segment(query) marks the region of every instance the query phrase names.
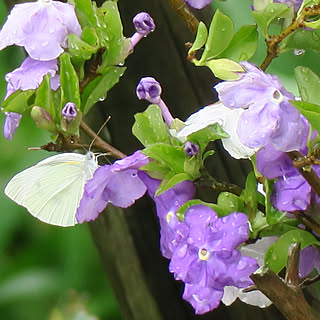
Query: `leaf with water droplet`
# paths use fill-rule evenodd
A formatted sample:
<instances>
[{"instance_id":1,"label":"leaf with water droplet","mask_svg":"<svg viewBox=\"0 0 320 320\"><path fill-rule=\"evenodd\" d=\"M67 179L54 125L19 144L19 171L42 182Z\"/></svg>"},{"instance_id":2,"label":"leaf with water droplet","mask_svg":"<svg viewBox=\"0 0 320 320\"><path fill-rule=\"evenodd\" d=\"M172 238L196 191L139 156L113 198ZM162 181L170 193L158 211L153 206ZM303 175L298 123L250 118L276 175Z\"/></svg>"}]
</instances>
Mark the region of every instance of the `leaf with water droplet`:
<instances>
[{"instance_id":1,"label":"leaf with water droplet","mask_svg":"<svg viewBox=\"0 0 320 320\"><path fill-rule=\"evenodd\" d=\"M320 245L320 242L309 232L300 229L296 229L288 232L282 235L274 244L270 246L266 253L265 258L265 262L267 267L277 274L286 266L288 255L288 249L290 244L300 242L301 244L301 249L302 249L310 245Z\"/></svg>"},{"instance_id":2,"label":"leaf with water droplet","mask_svg":"<svg viewBox=\"0 0 320 320\"><path fill-rule=\"evenodd\" d=\"M229 192L221 192L218 197L217 201L217 205L222 208L223 208L225 213L229 214L233 212L243 212L244 210L244 204L242 200L237 196Z\"/></svg>"},{"instance_id":3,"label":"leaf with water droplet","mask_svg":"<svg viewBox=\"0 0 320 320\"><path fill-rule=\"evenodd\" d=\"M259 27L262 31L263 36L267 39L268 37L268 29L271 23L275 21L279 18L285 17L289 14L289 9L287 5L280 3L270 3L264 10L260 11L253 11L252 14L256 21Z\"/></svg>"},{"instance_id":4,"label":"leaf with water droplet","mask_svg":"<svg viewBox=\"0 0 320 320\"><path fill-rule=\"evenodd\" d=\"M200 60L200 63L204 63L204 62L214 58L226 49L231 41L234 33L234 28L232 20L226 15L222 14L220 10L217 10L212 20L209 30L207 41L205 45L205 49Z\"/></svg>"},{"instance_id":5,"label":"leaf with water droplet","mask_svg":"<svg viewBox=\"0 0 320 320\"><path fill-rule=\"evenodd\" d=\"M227 58L238 62L250 59L254 54L257 48L258 34L256 26L252 25L245 25L240 28L235 34L226 50L225 50L216 58Z\"/></svg>"},{"instance_id":6,"label":"leaf with water droplet","mask_svg":"<svg viewBox=\"0 0 320 320\"><path fill-rule=\"evenodd\" d=\"M300 94L303 101L315 104L319 104L320 102L320 80L319 78L313 71L306 67L299 66L295 68L295 76Z\"/></svg>"}]
</instances>

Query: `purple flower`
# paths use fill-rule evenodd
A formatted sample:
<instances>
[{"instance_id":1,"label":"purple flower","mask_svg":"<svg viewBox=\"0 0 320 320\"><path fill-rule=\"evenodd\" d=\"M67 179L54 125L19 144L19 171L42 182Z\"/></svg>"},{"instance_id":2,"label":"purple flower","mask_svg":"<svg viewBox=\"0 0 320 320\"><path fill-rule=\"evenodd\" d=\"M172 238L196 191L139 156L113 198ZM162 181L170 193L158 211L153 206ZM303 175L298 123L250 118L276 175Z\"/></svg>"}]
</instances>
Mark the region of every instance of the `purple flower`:
<instances>
[{"instance_id":1,"label":"purple flower","mask_svg":"<svg viewBox=\"0 0 320 320\"><path fill-rule=\"evenodd\" d=\"M9 140L13 140L13 136L19 126L22 116L23 115L13 112L5 112L6 116L6 117L3 129L3 133L5 138Z\"/></svg>"},{"instance_id":2,"label":"purple flower","mask_svg":"<svg viewBox=\"0 0 320 320\"><path fill-rule=\"evenodd\" d=\"M0 32L0 50L6 47L14 44L25 48L32 59L45 61L57 58L64 50L63 48L67 47L67 36L73 33L79 36L81 35L81 28L77 19L74 8L72 5L58 1L46 0L39 0L36 2L30 2L15 5L2 28Z\"/></svg>"},{"instance_id":3,"label":"purple flower","mask_svg":"<svg viewBox=\"0 0 320 320\"><path fill-rule=\"evenodd\" d=\"M5 99L9 97L12 93L20 89L24 91L31 89L36 89L40 85L43 80L44 76L49 73L52 77L51 82L51 87L54 91L60 86L59 77L56 73L58 69L57 60L43 61L34 60L28 57L23 62L20 67L11 72L6 74L5 78L8 83L7 87L7 91Z\"/></svg>"},{"instance_id":4,"label":"purple flower","mask_svg":"<svg viewBox=\"0 0 320 320\"><path fill-rule=\"evenodd\" d=\"M277 181L274 186L274 190L271 197L271 202L275 208L281 211L287 211L289 212L299 210L306 210L311 200L311 194L312 190L310 185L308 183L298 171L296 168L292 168L291 172L286 174L285 176L279 177Z\"/></svg>"},{"instance_id":5,"label":"purple flower","mask_svg":"<svg viewBox=\"0 0 320 320\"><path fill-rule=\"evenodd\" d=\"M290 6L294 6L294 10L297 12L299 9L303 1L304 0L274 0L274 3L282 3L288 5L290 8Z\"/></svg>"},{"instance_id":6,"label":"purple flower","mask_svg":"<svg viewBox=\"0 0 320 320\"><path fill-rule=\"evenodd\" d=\"M308 246L301 250L300 254L299 267L299 277L303 278L304 277L308 276L310 272L314 269L316 269L320 274L320 253L319 249L312 246Z\"/></svg>"},{"instance_id":7,"label":"purple flower","mask_svg":"<svg viewBox=\"0 0 320 320\"><path fill-rule=\"evenodd\" d=\"M305 147L308 135L309 126L305 119L299 113L289 102L295 97L284 88L276 76L272 76L265 73L248 62L242 62L241 64L246 70L239 80L233 81L225 81L215 86L221 101L224 105L230 108L244 108L245 110L242 114L239 121L237 130L239 137L243 144L250 148L259 148L271 143L277 149L284 152L298 150ZM233 94L237 91L237 95Z\"/></svg>"},{"instance_id":8,"label":"purple flower","mask_svg":"<svg viewBox=\"0 0 320 320\"><path fill-rule=\"evenodd\" d=\"M71 122L72 120L76 118L78 112L77 111L77 107L75 103L69 102L68 103L67 102L63 108L62 107L61 113L64 118L65 116L65 118L67 122Z\"/></svg>"},{"instance_id":9,"label":"purple flower","mask_svg":"<svg viewBox=\"0 0 320 320\"><path fill-rule=\"evenodd\" d=\"M155 24L152 18L148 13L144 12L139 12L133 19L133 23L135 27L137 33L141 34L143 36L147 36L149 33L154 31L155 29Z\"/></svg>"},{"instance_id":10,"label":"purple flower","mask_svg":"<svg viewBox=\"0 0 320 320\"><path fill-rule=\"evenodd\" d=\"M192 287L198 291L198 295L207 296L207 288L213 289L222 293L220 294L215 294L217 301L208 300L208 308L204 308L203 304L199 304L199 311L210 309L212 305L217 306L222 298L224 287L232 285L241 288L251 285L252 281L248 276L258 268L256 260L250 257L243 257L236 248L248 238L249 231L248 218L245 214L236 212L222 218L218 218L216 212L207 206L201 205L195 205L188 208L185 213L184 223L189 227L189 235L182 241L178 245L173 253L169 268L174 274L176 279L198 287ZM198 300L197 299L189 302L193 303Z\"/></svg>"},{"instance_id":11,"label":"purple flower","mask_svg":"<svg viewBox=\"0 0 320 320\"><path fill-rule=\"evenodd\" d=\"M214 0L185 0L186 3L192 7L197 9L201 9L211 3Z\"/></svg>"},{"instance_id":12,"label":"purple flower","mask_svg":"<svg viewBox=\"0 0 320 320\"><path fill-rule=\"evenodd\" d=\"M203 314L208 312L218 307L222 298L223 294L223 290L217 290L213 288L205 287L195 284L190 284L186 283L183 294L183 299L187 301L192 305L195 310L195 314Z\"/></svg>"},{"instance_id":13,"label":"purple flower","mask_svg":"<svg viewBox=\"0 0 320 320\"><path fill-rule=\"evenodd\" d=\"M162 113L162 115L167 125L170 127L172 123L173 119L173 118L168 108L164 102L161 98L161 95L162 89L159 82L153 78L151 77L143 77L145 78L141 78L139 83L136 88L136 94L139 100L143 99L153 104L157 104L160 108Z\"/></svg>"},{"instance_id":14,"label":"purple flower","mask_svg":"<svg viewBox=\"0 0 320 320\"><path fill-rule=\"evenodd\" d=\"M177 210L185 203L193 198L195 193L195 188L192 181L186 180L181 182L158 196L154 196L161 182L160 180L154 179L149 176L145 173L140 171L139 176L146 186L150 197L154 200L160 224L160 248L163 256L169 259L172 257L172 253L180 242L185 239L188 233L188 227L183 223L179 221L176 215Z\"/></svg>"},{"instance_id":15,"label":"purple flower","mask_svg":"<svg viewBox=\"0 0 320 320\"><path fill-rule=\"evenodd\" d=\"M76 218L79 223L96 219L101 211L102 212L109 203L122 208L126 208L130 206L138 199L143 196L146 191L146 187L138 175L138 169L149 162L149 159L138 150L134 154L118 161L111 165L105 165L100 167L96 170L92 179L88 181L85 187L84 194L76 214Z\"/></svg>"}]
</instances>

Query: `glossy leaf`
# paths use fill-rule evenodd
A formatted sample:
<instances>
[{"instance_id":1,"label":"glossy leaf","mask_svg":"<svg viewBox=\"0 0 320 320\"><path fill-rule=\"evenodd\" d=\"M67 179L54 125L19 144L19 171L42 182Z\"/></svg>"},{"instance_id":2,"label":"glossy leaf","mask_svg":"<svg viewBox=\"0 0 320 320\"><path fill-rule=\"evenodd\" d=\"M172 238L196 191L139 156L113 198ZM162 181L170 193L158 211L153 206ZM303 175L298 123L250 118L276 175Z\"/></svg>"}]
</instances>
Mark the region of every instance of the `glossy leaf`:
<instances>
[{"instance_id":1,"label":"glossy leaf","mask_svg":"<svg viewBox=\"0 0 320 320\"><path fill-rule=\"evenodd\" d=\"M97 25L97 19L94 11L92 6L92 2L89 0L74 0L76 13L79 21L82 27L89 26L95 28Z\"/></svg>"},{"instance_id":2,"label":"glossy leaf","mask_svg":"<svg viewBox=\"0 0 320 320\"><path fill-rule=\"evenodd\" d=\"M229 192L221 192L218 197L217 201L217 205L224 209L228 214L236 211L240 212L244 210L244 204L242 200L237 196Z\"/></svg>"},{"instance_id":3,"label":"glossy leaf","mask_svg":"<svg viewBox=\"0 0 320 320\"><path fill-rule=\"evenodd\" d=\"M220 59L213 59L209 61L207 61L202 64L194 63L197 65L203 65L208 67L216 77L225 80L229 81L238 80L240 77L239 73L244 72L244 69L238 63L228 59L222 58Z\"/></svg>"},{"instance_id":4,"label":"glossy leaf","mask_svg":"<svg viewBox=\"0 0 320 320\"><path fill-rule=\"evenodd\" d=\"M320 105L317 105L302 101L291 101L291 104L297 108L301 114L303 114L307 119L311 125L313 129L317 130L318 132L320 129Z\"/></svg>"},{"instance_id":5,"label":"glossy leaf","mask_svg":"<svg viewBox=\"0 0 320 320\"><path fill-rule=\"evenodd\" d=\"M232 20L227 16L223 14L220 10L217 10L212 20L209 30L209 32L205 48L200 61L202 63L216 57L228 47L232 39L234 33L234 29Z\"/></svg>"},{"instance_id":6,"label":"glossy leaf","mask_svg":"<svg viewBox=\"0 0 320 320\"><path fill-rule=\"evenodd\" d=\"M143 113L139 113L135 115L135 122L132 129L133 133L144 146L149 146L159 142L169 143L170 139L167 125L164 123L161 111L158 105L150 105Z\"/></svg>"},{"instance_id":7,"label":"glossy leaf","mask_svg":"<svg viewBox=\"0 0 320 320\"><path fill-rule=\"evenodd\" d=\"M262 11L257 12L253 10L252 14L256 21L262 32L264 37L267 38L268 36L268 28L270 25L276 18L285 16L285 14L289 12L289 9L287 5L279 3L271 3Z\"/></svg>"},{"instance_id":8,"label":"glossy leaf","mask_svg":"<svg viewBox=\"0 0 320 320\"><path fill-rule=\"evenodd\" d=\"M246 25L241 27L238 31L233 37L227 49L222 52L219 57L227 58L233 60L237 62L248 60L253 56L256 51L257 47L258 39L258 34L256 26L250 25Z\"/></svg>"},{"instance_id":9,"label":"glossy leaf","mask_svg":"<svg viewBox=\"0 0 320 320\"><path fill-rule=\"evenodd\" d=\"M173 187L177 184L183 181L188 180L192 180L192 179L188 174L184 173L180 173L172 175L170 172L169 174L162 182L157 190L155 194L155 196L159 196L159 195ZM168 178L169 176L169 179L165 179Z\"/></svg>"},{"instance_id":10,"label":"glossy leaf","mask_svg":"<svg viewBox=\"0 0 320 320\"><path fill-rule=\"evenodd\" d=\"M298 29L293 33L286 38L284 40L280 45L280 53L285 52L289 50L302 49L307 50L311 50L320 51L320 30L314 30Z\"/></svg>"},{"instance_id":11,"label":"glossy leaf","mask_svg":"<svg viewBox=\"0 0 320 320\"><path fill-rule=\"evenodd\" d=\"M265 260L266 266L270 268L273 272L278 273L286 266L288 254L288 249L290 244L300 242L302 249L310 245L320 245L320 242L309 232L300 229L296 229L288 232L284 234L272 245L270 247L266 253Z\"/></svg>"},{"instance_id":12,"label":"glossy leaf","mask_svg":"<svg viewBox=\"0 0 320 320\"><path fill-rule=\"evenodd\" d=\"M34 91L35 90L31 90L23 91L20 90L16 91L7 98L2 105L3 110L7 112L12 112L21 113L21 114L27 110L33 103L33 100L29 98L33 95Z\"/></svg>"},{"instance_id":13,"label":"glossy leaf","mask_svg":"<svg viewBox=\"0 0 320 320\"><path fill-rule=\"evenodd\" d=\"M48 73L46 76L45 75L41 84L36 91L36 95L34 104L44 109L55 119L56 115L56 110L55 110L52 98L52 92L50 82L50 76ZM58 112L61 110L57 110Z\"/></svg>"},{"instance_id":14,"label":"glossy leaf","mask_svg":"<svg viewBox=\"0 0 320 320\"><path fill-rule=\"evenodd\" d=\"M198 50L204 46L207 40L208 36L208 31L206 25L201 21L200 20L198 27L196 37L191 48L189 50L188 54L190 54Z\"/></svg>"},{"instance_id":15,"label":"glossy leaf","mask_svg":"<svg viewBox=\"0 0 320 320\"><path fill-rule=\"evenodd\" d=\"M76 72L71 62L69 53L65 53L60 56L60 72L61 94L61 109L68 102L74 102L79 109L81 106L79 88L79 80Z\"/></svg>"},{"instance_id":16,"label":"glossy leaf","mask_svg":"<svg viewBox=\"0 0 320 320\"><path fill-rule=\"evenodd\" d=\"M158 161L165 166L175 173L184 173L184 168L185 154L183 149L177 149L170 145L165 143L154 143L143 150L143 153L149 157Z\"/></svg>"},{"instance_id":17,"label":"glossy leaf","mask_svg":"<svg viewBox=\"0 0 320 320\"><path fill-rule=\"evenodd\" d=\"M81 108L84 115L90 110L92 106L100 100L101 101L105 99L109 90L118 82L121 76L122 76L126 69L125 67L109 66L105 71L103 75L97 77L93 80L85 87L81 96L82 106Z\"/></svg>"},{"instance_id":18,"label":"glossy leaf","mask_svg":"<svg viewBox=\"0 0 320 320\"><path fill-rule=\"evenodd\" d=\"M314 104L319 104L320 102L320 80L319 78L313 71L306 67L299 66L295 68L295 75L300 95L303 101L308 102Z\"/></svg>"}]
</instances>

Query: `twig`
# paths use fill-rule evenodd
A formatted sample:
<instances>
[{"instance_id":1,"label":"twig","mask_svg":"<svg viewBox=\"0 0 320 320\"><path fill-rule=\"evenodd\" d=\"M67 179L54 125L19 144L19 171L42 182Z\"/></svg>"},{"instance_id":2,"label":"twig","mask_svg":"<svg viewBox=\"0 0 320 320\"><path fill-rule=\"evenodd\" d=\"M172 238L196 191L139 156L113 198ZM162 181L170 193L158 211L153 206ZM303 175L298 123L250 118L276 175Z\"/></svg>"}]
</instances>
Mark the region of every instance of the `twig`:
<instances>
[{"instance_id":1,"label":"twig","mask_svg":"<svg viewBox=\"0 0 320 320\"><path fill-rule=\"evenodd\" d=\"M178 14L183 19L190 30L193 34L196 34L198 28L199 22L198 20L190 10L188 6L186 4L184 0L169 0L169 2Z\"/></svg>"},{"instance_id":2,"label":"twig","mask_svg":"<svg viewBox=\"0 0 320 320\"><path fill-rule=\"evenodd\" d=\"M303 224L307 227L311 229L318 234L320 234L320 225L315 222L311 217L307 216L304 212L300 211L296 211L292 212L289 212L294 215L295 215L296 218Z\"/></svg>"},{"instance_id":3,"label":"twig","mask_svg":"<svg viewBox=\"0 0 320 320\"><path fill-rule=\"evenodd\" d=\"M97 135L84 121L81 121L80 126L81 129L89 136L93 139L94 139L93 146L100 149L110 153L110 154L116 158L121 159L125 157L126 157L126 155L117 149L113 147L106 142Z\"/></svg>"},{"instance_id":4,"label":"twig","mask_svg":"<svg viewBox=\"0 0 320 320\"><path fill-rule=\"evenodd\" d=\"M305 26L306 17L318 15L320 14L320 5L314 5L311 7L305 7L297 19L293 19L291 24L285 29L277 36L272 35L266 40L267 46L267 55L260 67L261 70L265 71L270 64L274 58L278 57L279 53L279 44L288 36L300 28Z\"/></svg>"}]
</instances>

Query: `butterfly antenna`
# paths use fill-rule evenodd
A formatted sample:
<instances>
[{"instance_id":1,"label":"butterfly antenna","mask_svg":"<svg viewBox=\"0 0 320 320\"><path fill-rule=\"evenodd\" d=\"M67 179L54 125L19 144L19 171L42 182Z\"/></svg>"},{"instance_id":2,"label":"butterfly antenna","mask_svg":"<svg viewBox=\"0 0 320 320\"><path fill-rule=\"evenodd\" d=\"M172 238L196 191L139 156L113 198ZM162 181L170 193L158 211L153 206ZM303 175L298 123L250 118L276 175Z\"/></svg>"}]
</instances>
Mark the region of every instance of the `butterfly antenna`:
<instances>
[{"instance_id":1,"label":"butterfly antenna","mask_svg":"<svg viewBox=\"0 0 320 320\"><path fill-rule=\"evenodd\" d=\"M111 118L111 116L108 116L107 118L98 131L95 135L92 141L89 146L89 152L91 149L93 144L101 132L102 130L109 121Z\"/></svg>"}]
</instances>

